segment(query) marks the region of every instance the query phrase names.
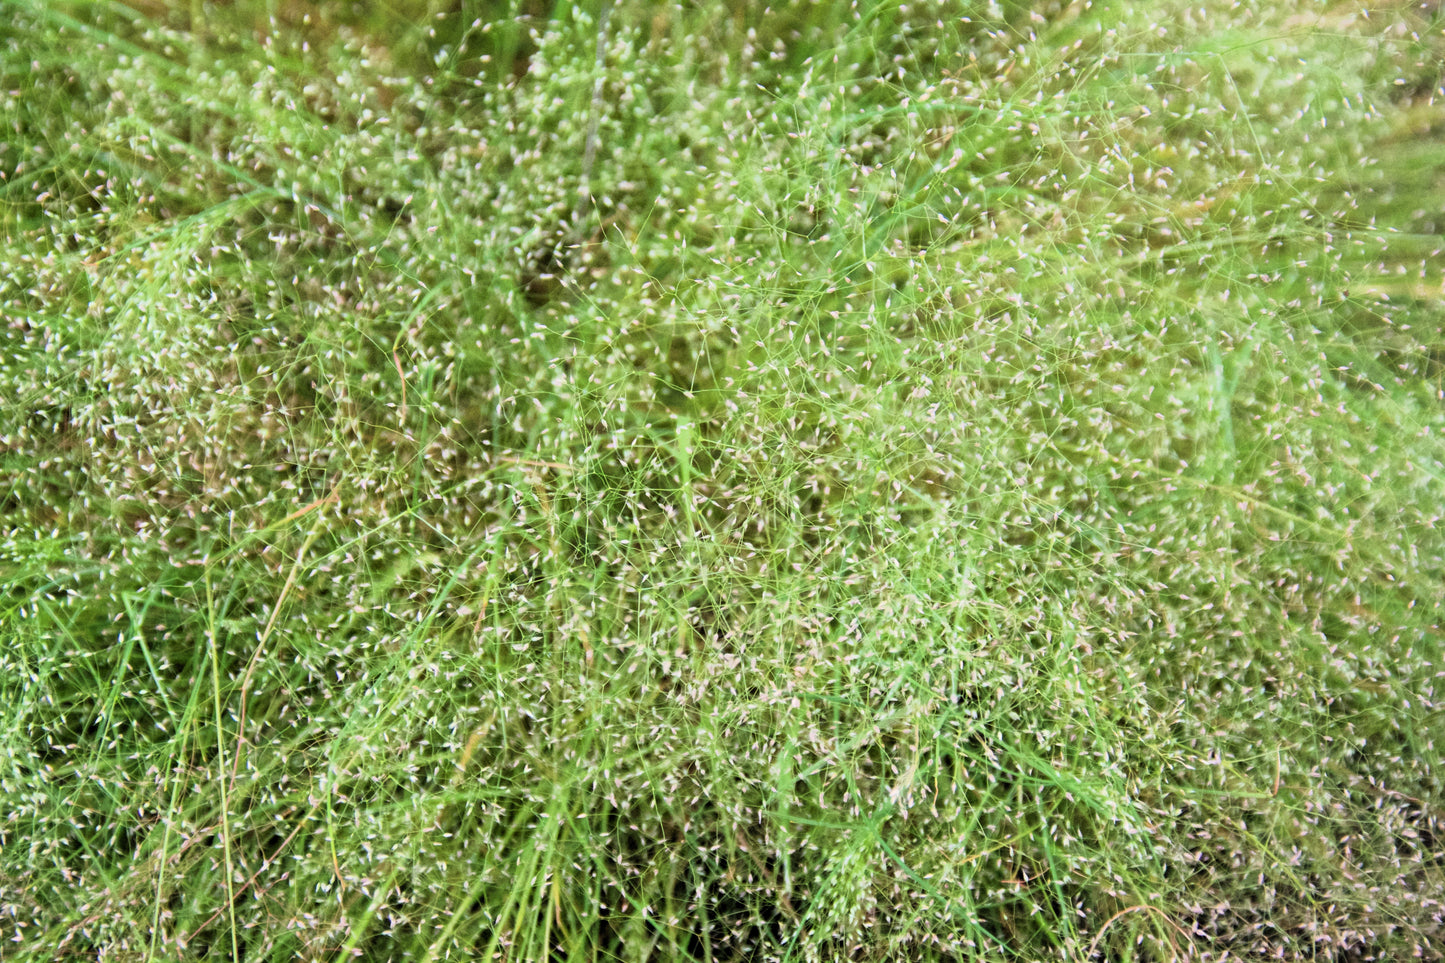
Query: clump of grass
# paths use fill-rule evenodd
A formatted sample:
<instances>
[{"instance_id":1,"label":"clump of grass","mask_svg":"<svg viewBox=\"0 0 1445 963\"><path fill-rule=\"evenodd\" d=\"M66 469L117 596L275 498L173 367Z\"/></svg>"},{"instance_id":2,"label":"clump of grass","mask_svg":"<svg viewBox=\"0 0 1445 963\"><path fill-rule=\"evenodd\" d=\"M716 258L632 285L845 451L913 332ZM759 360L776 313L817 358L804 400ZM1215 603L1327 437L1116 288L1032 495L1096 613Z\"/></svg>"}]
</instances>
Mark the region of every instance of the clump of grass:
<instances>
[{"instance_id":1,"label":"clump of grass","mask_svg":"<svg viewBox=\"0 0 1445 963\"><path fill-rule=\"evenodd\" d=\"M0 58L11 100L4 116L0 384L3 743L0 908L14 959L1090 960L1391 959L1438 952L1442 907L1440 746L1442 426L1438 194L1440 14L1323 4L799 3L782 6L597 4L401 4L395 21L361 10L238 4L221 18L148 6L14 3Z\"/></svg>"}]
</instances>

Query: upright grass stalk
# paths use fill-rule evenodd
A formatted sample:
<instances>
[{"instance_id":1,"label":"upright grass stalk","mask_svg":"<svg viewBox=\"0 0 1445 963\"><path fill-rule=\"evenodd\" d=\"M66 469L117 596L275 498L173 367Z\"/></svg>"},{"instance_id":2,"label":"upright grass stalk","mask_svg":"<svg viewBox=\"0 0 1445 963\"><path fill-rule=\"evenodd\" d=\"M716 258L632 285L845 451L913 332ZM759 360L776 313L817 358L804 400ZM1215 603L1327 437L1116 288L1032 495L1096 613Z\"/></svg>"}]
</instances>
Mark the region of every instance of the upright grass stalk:
<instances>
[{"instance_id":1,"label":"upright grass stalk","mask_svg":"<svg viewBox=\"0 0 1445 963\"><path fill-rule=\"evenodd\" d=\"M235 869L232 854L232 837L230 820L231 808L225 752L226 741L223 723L220 672L219 668L221 656L217 635L219 629L209 559L205 564L206 632L211 670L213 722L216 739L217 764L216 779L219 785L221 812L221 839L224 858L225 888L232 956L232 960L240 960L239 933L236 916Z\"/></svg>"}]
</instances>

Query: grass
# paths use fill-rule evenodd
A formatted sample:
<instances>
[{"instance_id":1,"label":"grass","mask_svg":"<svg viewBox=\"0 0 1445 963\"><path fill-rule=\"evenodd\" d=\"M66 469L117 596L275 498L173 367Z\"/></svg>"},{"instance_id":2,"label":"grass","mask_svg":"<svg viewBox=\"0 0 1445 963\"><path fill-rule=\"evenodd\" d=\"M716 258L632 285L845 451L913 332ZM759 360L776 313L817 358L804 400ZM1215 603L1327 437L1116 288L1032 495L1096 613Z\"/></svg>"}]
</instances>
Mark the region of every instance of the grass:
<instances>
[{"instance_id":1,"label":"grass","mask_svg":"<svg viewBox=\"0 0 1445 963\"><path fill-rule=\"evenodd\" d=\"M193 960L1155 960L1440 958L1445 881L1441 742L1445 345L1441 319L1442 15L1432 4L869 2L762 5L396 0L395 4L10 2L0 32L5 98L0 139L0 705L0 911L6 959Z\"/></svg>"}]
</instances>

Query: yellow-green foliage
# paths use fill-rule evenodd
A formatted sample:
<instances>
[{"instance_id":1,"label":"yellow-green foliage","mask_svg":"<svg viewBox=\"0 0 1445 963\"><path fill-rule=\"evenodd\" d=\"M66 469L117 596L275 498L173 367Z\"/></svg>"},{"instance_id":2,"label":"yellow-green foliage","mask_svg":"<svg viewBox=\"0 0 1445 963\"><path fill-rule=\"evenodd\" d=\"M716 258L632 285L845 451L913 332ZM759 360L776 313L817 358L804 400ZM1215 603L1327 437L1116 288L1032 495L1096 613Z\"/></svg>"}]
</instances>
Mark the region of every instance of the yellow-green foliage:
<instances>
[{"instance_id":1,"label":"yellow-green foliage","mask_svg":"<svg viewBox=\"0 0 1445 963\"><path fill-rule=\"evenodd\" d=\"M1443 439L1441 13L1432 5L1289 2L502 2L121 4L14 0L0 21L0 920L6 959L195 960L1389 960L1439 952L1445 873L1440 854Z\"/></svg>"}]
</instances>

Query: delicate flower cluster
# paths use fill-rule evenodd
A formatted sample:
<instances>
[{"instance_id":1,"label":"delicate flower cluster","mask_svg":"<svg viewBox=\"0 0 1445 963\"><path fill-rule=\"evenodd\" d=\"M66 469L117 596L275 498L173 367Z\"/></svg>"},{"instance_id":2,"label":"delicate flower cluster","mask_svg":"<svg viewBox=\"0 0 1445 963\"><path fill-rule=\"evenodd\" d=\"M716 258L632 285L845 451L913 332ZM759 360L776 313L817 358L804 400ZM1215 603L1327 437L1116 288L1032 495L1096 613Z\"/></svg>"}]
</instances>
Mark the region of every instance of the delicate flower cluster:
<instances>
[{"instance_id":1,"label":"delicate flower cluster","mask_svg":"<svg viewBox=\"0 0 1445 963\"><path fill-rule=\"evenodd\" d=\"M1419 10L1367 18L1306 3L877 3L512 5L517 16L472 20L470 4L423 4L436 19L398 24L298 4L236 5L224 23L22 0L0 45L0 70L21 93L0 134L0 627L0 921L16 959L971 959L1391 959L1441 945L1441 846L1442 388L1437 209L1373 173L1393 142L1436 111L1441 25Z\"/></svg>"}]
</instances>

